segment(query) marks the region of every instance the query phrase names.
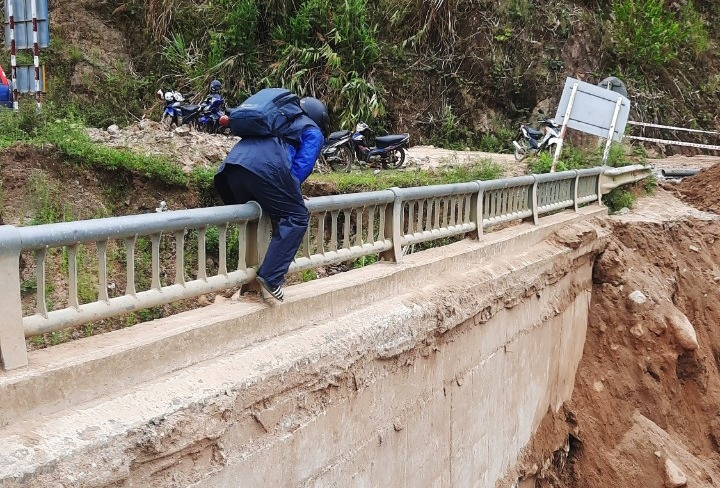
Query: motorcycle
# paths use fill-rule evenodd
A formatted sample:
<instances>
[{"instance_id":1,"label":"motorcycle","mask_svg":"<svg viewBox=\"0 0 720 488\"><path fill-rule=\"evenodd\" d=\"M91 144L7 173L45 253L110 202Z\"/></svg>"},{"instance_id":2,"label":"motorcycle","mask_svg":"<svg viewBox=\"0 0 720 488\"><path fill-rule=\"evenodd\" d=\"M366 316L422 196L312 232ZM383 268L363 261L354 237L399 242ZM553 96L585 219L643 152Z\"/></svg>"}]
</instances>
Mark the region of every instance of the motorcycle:
<instances>
[{"instance_id":1,"label":"motorcycle","mask_svg":"<svg viewBox=\"0 0 720 488\"><path fill-rule=\"evenodd\" d=\"M353 163L355 159L355 151L352 133L346 130L342 130L331 133L328 137L321 151L321 158L333 171L344 172L350 172Z\"/></svg>"},{"instance_id":2,"label":"motorcycle","mask_svg":"<svg viewBox=\"0 0 720 488\"><path fill-rule=\"evenodd\" d=\"M541 118L540 123L542 130L535 129L529 125L521 125L520 130L520 139L513 141L515 158L517 161L521 161L530 155L536 155L543 151L554 152L559 140L559 133L560 125L550 118Z\"/></svg>"},{"instance_id":3,"label":"motorcycle","mask_svg":"<svg viewBox=\"0 0 720 488\"><path fill-rule=\"evenodd\" d=\"M360 161L368 164L372 164L374 160L378 160L384 169L390 168L395 169L401 168L405 162L405 149L409 147L409 139L410 135L408 133L375 137L374 140L376 146L372 148L366 140L366 136L371 136L373 132L366 123L361 122L357 124L356 129L352 136L352 140L355 151L356 158Z\"/></svg>"},{"instance_id":4,"label":"motorcycle","mask_svg":"<svg viewBox=\"0 0 720 488\"><path fill-rule=\"evenodd\" d=\"M226 127L222 127L219 122L221 116L225 114L225 102L221 95L216 94L209 94L199 106L199 114L194 125L198 130L215 134L220 133L224 135L230 135L231 131Z\"/></svg>"},{"instance_id":5,"label":"motorcycle","mask_svg":"<svg viewBox=\"0 0 720 488\"><path fill-rule=\"evenodd\" d=\"M200 105L184 104L185 98L180 92L173 90L163 91L161 88L157 93L158 97L165 101L165 107L160 121L161 125L167 129L171 129L173 126L178 127L184 124L189 124L196 119L199 114Z\"/></svg>"}]
</instances>

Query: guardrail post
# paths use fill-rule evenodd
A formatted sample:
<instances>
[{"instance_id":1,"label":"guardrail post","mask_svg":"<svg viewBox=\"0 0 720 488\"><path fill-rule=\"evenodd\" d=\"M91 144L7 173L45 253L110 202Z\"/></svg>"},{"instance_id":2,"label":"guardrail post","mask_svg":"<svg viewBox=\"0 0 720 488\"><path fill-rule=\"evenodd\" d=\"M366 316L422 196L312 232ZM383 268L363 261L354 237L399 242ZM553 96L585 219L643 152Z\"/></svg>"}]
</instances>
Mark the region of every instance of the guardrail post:
<instances>
[{"instance_id":1,"label":"guardrail post","mask_svg":"<svg viewBox=\"0 0 720 488\"><path fill-rule=\"evenodd\" d=\"M259 239L259 235L260 219L256 220L247 220L245 228L245 241L246 245L245 252L245 262L248 269L259 265L261 260L260 255L261 243Z\"/></svg>"},{"instance_id":2,"label":"guardrail post","mask_svg":"<svg viewBox=\"0 0 720 488\"><path fill-rule=\"evenodd\" d=\"M602 198L602 186L603 176L605 172L606 168L604 165L601 172L597 174L597 183L596 187L597 191L598 203L601 207L603 205Z\"/></svg>"},{"instance_id":3,"label":"guardrail post","mask_svg":"<svg viewBox=\"0 0 720 488\"><path fill-rule=\"evenodd\" d=\"M476 230L471 237L479 239L483 234L483 210L484 190L482 181L478 181L479 190L471 197L471 211L470 218L476 225Z\"/></svg>"},{"instance_id":4,"label":"guardrail post","mask_svg":"<svg viewBox=\"0 0 720 488\"><path fill-rule=\"evenodd\" d=\"M13 226L0 226L0 283L4 284L3 289L0 293L0 309L2 313L0 320L0 359L4 369L9 370L28 365L28 357L25 339L23 323L20 287L20 275L19 271L20 261L21 242L19 230Z\"/></svg>"},{"instance_id":5,"label":"guardrail post","mask_svg":"<svg viewBox=\"0 0 720 488\"><path fill-rule=\"evenodd\" d=\"M392 236L392 248L382 253L380 258L390 261L400 262L402 258L402 237L403 233L402 224L402 198L399 193L399 188L395 187L390 189L396 195L392 205L387 205L385 211L385 237Z\"/></svg>"},{"instance_id":6,"label":"guardrail post","mask_svg":"<svg viewBox=\"0 0 720 488\"><path fill-rule=\"evenodd\" d=\"M538 184L537 177L533 174L534 181L532 189L532 203L533 221L534 225L539 225L538 201Z\"/></svg>"},{"instance_id":7,"label":"guardrail post","mask_svg":"<svg viewBox=\"0 0 720 488\"><path fill-rule=\"evenodd\" d=\"M578 195L579 177L580 179L579 173L576 169L575 172L575 178L573 184L573 196L574 212L578 212L579 208L578 201Z\"/></svg>"},{"instance_id":8,"label":"guardrail post","mask_svg":"<svg viewBox=\"0 0 720 488\"><path fill-rule=\"evenodd\" d=\"M271 237L273 224L268 216L263 212L257 222L255 231L256 235L256 251L255 249L256 262L259 267L262 263L267 252L267 251Z\"/></svg>"}]
</instances>

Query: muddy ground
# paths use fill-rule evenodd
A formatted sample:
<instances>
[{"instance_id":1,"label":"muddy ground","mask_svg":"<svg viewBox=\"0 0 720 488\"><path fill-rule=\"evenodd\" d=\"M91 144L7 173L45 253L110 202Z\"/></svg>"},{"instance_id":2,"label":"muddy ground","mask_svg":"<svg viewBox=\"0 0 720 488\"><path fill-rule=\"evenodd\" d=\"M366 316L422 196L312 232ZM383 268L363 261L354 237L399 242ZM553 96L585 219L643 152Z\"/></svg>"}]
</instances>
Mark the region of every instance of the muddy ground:
<instances>
[{"instance_id":1,"label":"muddy ground","mask_svg":"<svg viewBox=\"0 0 720 488\"><path fill-rule=\"evenodd\" d=\"M609 218L606 223L613 231L610 244L595 266L590 321L583 357L578 371L572 400L556 415L548 415L519 471L526 487L585 488L624 487L720 487L720 330L717 326L720 322L720 222L717 215L704 213L686 205L669 192L660 189L655 197L641 199L629 214Z\"/></svg>"}]
</instances>

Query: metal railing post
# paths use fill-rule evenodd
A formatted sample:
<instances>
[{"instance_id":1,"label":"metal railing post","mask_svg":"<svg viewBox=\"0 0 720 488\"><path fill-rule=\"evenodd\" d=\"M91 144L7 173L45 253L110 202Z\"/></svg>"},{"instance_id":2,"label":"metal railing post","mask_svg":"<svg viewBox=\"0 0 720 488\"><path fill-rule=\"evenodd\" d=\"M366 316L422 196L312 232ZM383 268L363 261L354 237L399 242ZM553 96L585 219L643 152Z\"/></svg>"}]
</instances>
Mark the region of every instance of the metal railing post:
<instances>
[{"instance_id":1,"label":"metal railing post","mask_svg":"<svg viewBox=\"0 0 720 488\"><path fill-rule=\"evenodd\" d=\"M20 234L17 227L6 225L0 227L0 268L0 283L4 283L3 289L0 293L0 309L3 315L0 319L0 359L5 370L14 369L28 365L28 357L24 333L20 286L20 263L21 241Z\"/></svg>"},{"instance_id":2,"label":"metal railing post","mask_svg":"<svg viewBox=\"0 0 720 488\"><path fill-rule=\"evenodd\" d=\"M259 265L261 261L261 245L264 244L260 242L260 220L262 217L261 213L261 218L257 220L248 220L245 227L245 263L247 268L251 268ZM266 241L264 249L267 250L267 243ZM263 229L263 232L267 232L267 229ZM264 257L264 251L262 251L262 257Z\"/></svg>"},{"instance_id":3,"label":"metal railing post","mask_svg":"<svg viewBox=\"0 0 720 488\"><path fill-rule=\"evenodd\" d=\"M256 233L257 239L256 237L257 248L256 246L257 266L261 265L267 252L267 251L271 237L272 229L272 223L269 217L263 212L257 223Z\"/></svg>"},{"instance_id":4,"label":"metal railing post","mask_svg":"<svg viewBox=\"0 0 720 488\"><path fill-rule=\"evenodd\" d=\"M392 205L387 205L385 209L385 236L392 236L392 248L381 254L381 258L388 261L400 262L402 258L402 238L403 234L402 223L402 208L403 200L399 193L399 188L395 187L390 189L396 195Z\"/></svg>"},{"instance_id":5,"label":"metal railing post","mask_svg":"<svg viewBox=\"0 0 720 488\"><path fill-rule=\"evenodd\" d=\"M471 211L470 220L476 224L476 230L472 237L479 239L483 234L483 205L484 195L483 182L478 180L479 189L478 192L474 193L471 199Z\"/></svg>"},{"instance_id":6,"label":"metal railing post","mask_svg":"<svg viewBox=\"0 0 720 488\"><path fill-rule=\"evenodd\" d=\"M579 177L580 179L579 173L576 169L575 172L575 178L573 184L573 196L574 212L578 212L579 208L578 201L578 197Z\"/></svg>"},{"instance_id":7,"label":"metal railing post","mask_svg":"<svg viewBox=\"0 0 720 488\"><path fill-rule=\"evenodd\" d=\"M533 174L534 182L532 188L532 205L533 221L534 225L539 225L538 200L538 184L537 177Z\"/></svg>"},{"instance_id":8,"label":"metal railing post","mask_svg":"<svg viewBox=\"0 0 720 488\"><path fill-rule=\"evenodd\" d=\"M605 171L605 167L604 166L602 170L596 177L596 183L597 181L596 187L597 191L598 203L601 207L603 205L602 198L602 185L603 175Z\"/></svg>"}]
</instances>

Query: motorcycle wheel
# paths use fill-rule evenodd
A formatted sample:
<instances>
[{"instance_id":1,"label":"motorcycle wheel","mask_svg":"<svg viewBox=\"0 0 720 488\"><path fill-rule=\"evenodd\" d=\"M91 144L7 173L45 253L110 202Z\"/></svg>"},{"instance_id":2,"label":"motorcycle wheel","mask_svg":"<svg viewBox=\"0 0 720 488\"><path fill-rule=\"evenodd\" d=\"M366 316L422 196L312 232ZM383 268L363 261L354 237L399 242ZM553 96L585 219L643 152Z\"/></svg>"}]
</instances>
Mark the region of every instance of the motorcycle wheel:
<instances>
[{"instance_id":1,"label":"motorcycle wheel","mask_svg":"<svg viewBox=\"0 0 720 488\"><path fill-rule=\"evenodd\" d=\"M337 150L337 154L328 162L330 166L333 171L349 173L351 171L353 160L354 159L352 150L347 146L342 146Z\"/></svg>"},{"instance_id":2,"label":"motorcycle wheel","mask_svg":"<svg viewBox=\"0 0 720 488\"><path fill-rule=\"evenodd\" d=\"M171 130L173 126L174 122L174 117L168 114L163 114L162 119L161 117L160 123L163 129L167 130Z\"/></svg>"},{"instance_id":3,"label":"motorcycle wheel","mask_svg":"<svg viewBox=\"0 0 720 488\"><path fill-rule=\"evenodd\" d=\"M391 152L387 157L382 159L382 165L384 169L401 169L405 162L405 150L401 147Z\"/></svg>"},{"instance_id":4,"label":"motorcycle wheel","mask_svg":"<svg viewBox=\"0 0 720 488\"><path fill-rule=\"evenodd\" d=\"M331 170L325 158L321 153L318 157L318 158L314 167L314 172L322 174L326 174L330 172Z\"/></svg>"},{"instance_id":5,"label":"motorcycle wheel","mask_svg":"<svg viewBox=\"0 0 720 488\"><path fill-rule=\"evenodd\" d=\"M516 161L520 162L524 160L529 154L530 150L529 146L526 140L522 138L522 140L517 141L517 145L514 144L514 154Z\"/></svg>"}]
</instances>

